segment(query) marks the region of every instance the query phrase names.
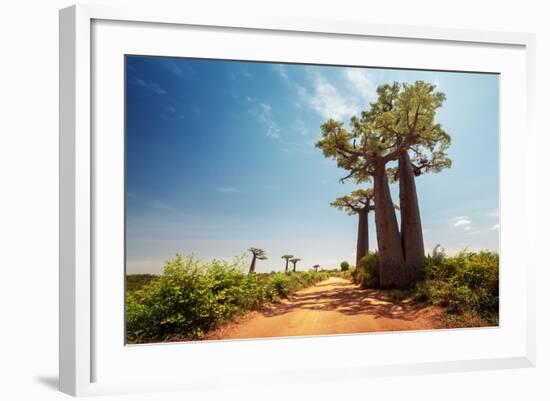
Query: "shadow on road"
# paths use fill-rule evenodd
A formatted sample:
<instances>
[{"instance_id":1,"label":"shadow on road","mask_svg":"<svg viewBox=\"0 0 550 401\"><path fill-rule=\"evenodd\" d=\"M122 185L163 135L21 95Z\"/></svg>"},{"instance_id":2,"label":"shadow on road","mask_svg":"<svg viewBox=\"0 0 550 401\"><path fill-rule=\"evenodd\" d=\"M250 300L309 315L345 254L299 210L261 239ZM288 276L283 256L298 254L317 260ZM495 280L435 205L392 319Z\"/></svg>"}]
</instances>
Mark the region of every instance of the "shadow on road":
<instances>
[{"instance_id":1,"label":"shadow on road","mask_svg":"<svg viewBox=\"0 0 550 401\"><path fill-rule=\"evenodd\" d=\"M300 309L334 311L347 315L355 315L360 314L371 315L375 318L386 318L406 320L411 321L417 319L420 312L418 307L394 301L378 290L360 288L356 285L351 283L326 283L315 286L313 290L293 295L287 300L262 312L265 317L279 316Z\"/></svg>"}]
</instances>

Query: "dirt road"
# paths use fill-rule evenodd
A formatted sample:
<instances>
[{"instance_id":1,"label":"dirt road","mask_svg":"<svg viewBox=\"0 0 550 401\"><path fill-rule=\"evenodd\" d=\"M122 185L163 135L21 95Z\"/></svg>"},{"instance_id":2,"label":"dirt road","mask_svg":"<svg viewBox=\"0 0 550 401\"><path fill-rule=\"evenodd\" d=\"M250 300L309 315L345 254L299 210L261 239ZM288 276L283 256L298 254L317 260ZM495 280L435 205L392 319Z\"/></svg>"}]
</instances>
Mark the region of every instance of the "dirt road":
<instances>
[{"instance_id":1,"label":"dirt road","mask_svg":"<svg viewBox=\"0 0 550 401\"><path fill-rule=\"evenodd\" d=\"M436 318L441 312L435 307L420 308L406 303L395 303L376 290L365 290L345 279L332 277L312 287L302 290L281 303L270 306L261 312L252 312L237 321L223 326L209 335L206 339L233 339L335 334L342 334L384 331L430 329L436 327Z\"/></svg>"}]
</instances>

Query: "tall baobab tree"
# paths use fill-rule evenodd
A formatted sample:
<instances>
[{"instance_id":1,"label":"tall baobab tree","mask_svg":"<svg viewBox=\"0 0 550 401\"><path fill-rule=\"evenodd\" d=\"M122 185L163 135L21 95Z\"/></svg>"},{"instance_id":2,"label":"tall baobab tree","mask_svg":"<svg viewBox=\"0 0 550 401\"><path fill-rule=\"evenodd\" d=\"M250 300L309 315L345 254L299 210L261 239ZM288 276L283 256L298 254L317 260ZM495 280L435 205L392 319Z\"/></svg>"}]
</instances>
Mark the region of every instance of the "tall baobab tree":
<instances>
[{"instance_id":1,"label":"tall baobab tree","mask_svg":"<svg viewBox=\"0 0 550 401\"><path fill-rule=\"evenodd\" d=\"M349 131L344 128L343 123L331 119L322 125L323 138L315 145L322 149L325 156L335 158L339 167L347 168L350 172L343 180L353 177L358 182L374 180L373 188L375 200L375 220L379 257L379 274L381 287L406 287L409 283L397 220L392 201L386 167L389 162L396 159L402 150L409 146L412 140L411 136L402 139L398 146L396 137L394 140L382 136L365 121L365 111L361 118L353 117L352 121L353 131Z\"/></svg>"},{"instance_id":2,"label":"tall baobab tree","mask_svg":"<svg viewBox=\"0 0 550 401\"><path fill-rule=\"evenodd\" d=\"M319 264L315 264L313 267L313 269L317 272L319 271L317 270L321 267L320 266Z\"/></svg>"},{"instance_id":3,"label":"tall baobab tree","mask_svg":"<svg viewBox=\"0 0 550 401\"><path fill-rule=\"evenodd\" d=\"M293 258L291 259L290 260L290 261L293 265L293 272L296 272L296 264L300 261L302 260L299 258Z\"/></svg>"},{"instance_id":4,"label":"tall baobab tree","mask_svg":"<svg viewBox=\"0 0 550 401\"><path fill-rule=\"evenodd\" d=\"M451 167L451 162L446 153L451 141L450 135L442 129L441 125L434 121L436 110L441 107L445 99L445 95L440 92L435 92L436 86L422 81L414 84L404 84L382 85L379 89L379 98L384 100L371 105L368 120L382 119L379 129L386 129L401 133L401 138L407 134L408 126L399 124L400 120L405 120L409 117L403 113L407 110L415 110L416 122L414 129L415 139L408 149L402 150L398 157L398 165L396 169L394 178L399 181L400 212L401 220L401 239L406 269L412 282L420 277L425 261L425 252L420 212L416 188L415 177L427 172L439 172L443 169Z\"/></svg>"},{"instance_id":5,"label":"tall baobab tree","mask_svg":"<svg viewBox=\"0 0 550 401\"><path fill-rule=\"evenodd\" d=\"M356 255L356 267L359 266L361 259L367 255L369 249L368 218L369 212L374 210L374 193L372 189L359 189L354 191L349 195L340 197L331 203L332 206L340 210L346 211L348 215L352 215L356 214L359 216L358 223Z\"/></svg>"},{"instance_id":6,"label":"tall baobab tree","mask_svg":"<svg viewBox=\"0 0 550 401\"><path fill-rule=\"evenodd\" d=\"M412 248L410 255L420 253L418 243L423 243L418 230L420 219L419 213L414 213L413 196L405 197L405 229L410 225L414 227L410 234L404 234L403 240L400 233L390 193L388 174L389 163L398 160L403 154L416 147L435 148L444 138L441 127L433 123L436 109L442 105L444 94L435 91L435 86L418 80L413 84L403 84L383 85L377 88L378 100L370 104L371 109L351 118L351 131L345 129L343 123L330 119L321 126L323 138L315 145L321 149L326 157L335 158L338 167L349 170L349 174L342 180L353 178L357 183L373 181L375 204L375 219L379 257L379 274L381 287L406 287L412 284L416 276L413 270L407 267L413 263L407 263L403 244L407 244L407 249ZM409 193L416 189L404 184L403 191Z\"/></svg>"},{"instance_id":7,"label":"tall baobab tree","mask_svg":"<svg viewBox=\"0 0 550 401\"><path fill-rule=\"evenodd\" d=\"M266 252L262 249L252 247L248 249L252 254L252 259L249 271L249 273L254 273L255 271L256 261L257 259L262 260L266 260L267 258Z\"/></svg>"},{"instance_id":8,"label":"tall baobab tree","mask_svg":"<svg viewBox=\"0 0 550 401\"><path fill-rule=\"evenodd\" d=\"M294 258L294 255L288 254L284 255L281 258L286 260L285 269L285 273L288 272L288 268L289 262L290 259Z\"/></svg>"}]
</instances>

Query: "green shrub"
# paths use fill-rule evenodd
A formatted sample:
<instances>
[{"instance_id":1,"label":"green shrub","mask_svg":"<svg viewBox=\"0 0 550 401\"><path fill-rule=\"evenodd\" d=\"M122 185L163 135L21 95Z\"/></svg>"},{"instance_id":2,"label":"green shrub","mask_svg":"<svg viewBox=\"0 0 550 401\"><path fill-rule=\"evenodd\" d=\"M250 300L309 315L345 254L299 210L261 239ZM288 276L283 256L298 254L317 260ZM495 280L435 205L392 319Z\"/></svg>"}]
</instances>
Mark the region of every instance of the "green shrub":
<instances>
[{"instance_id":1,"label":"green shrub","mask_svg":"<svg viewBox=\"0 0 550 401\"><path fill-rule=\"evenodd\" d=\"M498 322L499 296L499 257L497 253L489 252L469 252L465 250L452 257L448 257L435 253L427 257L424 272L424 280L416 284L414 296L416 300L428 302L445 308L450 314L476 315L492 324Z\"/></svg>"},{"instance_id":2,"label":"green shrub","mask_svg":"<svg viewBox=\"0 0 550 401\"><path fill-rule=\"evenodd\" d=\"M354 268L350 268L349 270L343 271L336 270L328 272L331 277L337 277L352 280L355 274L356 269Z\"/></svg>"},{"instance_id":3,"label":"green shrub","mask_svg":"<svg viewBox=\"0 0 550 401\"><path fill-rule=\"evenodd\" d=\"M344 261L340 263L341 271L345 271L349 270L350 266L349 262L345 261Z\"/></svg>"},{"instance_id":4,"label":"green shrub","mask_svg":"<svg viewBox=\"0 0 550 401\"><path fill-rule=\"evenodd\" d=\"M261 308L266 302L273 302L285 297L302 288L312 285L329 277L328 272L294 272L290 274L279 273L263 274L244 274L245 268L240 260L229 262L214 260L210 262L202 262L192 257L177 256L166 263L163 274L136 290L128 290L126 296L126 333L128 342L133 343L160 341L171 336L187 339L197 339L220 324L241 313Z\"/></svg>"},{"instance_id":5,"label":"green shrub","mask_svg":"<svg viewBox=\"0 0 550 401\"><path fill-rule=\"evenodd\" d=\"M379 288L379 278L378 257L378 253L374 252L375 253L370 253L361 259L359 266L355 270L353 278L354 282L361 285L364 288Z\"/></svg>"}]
</instances>

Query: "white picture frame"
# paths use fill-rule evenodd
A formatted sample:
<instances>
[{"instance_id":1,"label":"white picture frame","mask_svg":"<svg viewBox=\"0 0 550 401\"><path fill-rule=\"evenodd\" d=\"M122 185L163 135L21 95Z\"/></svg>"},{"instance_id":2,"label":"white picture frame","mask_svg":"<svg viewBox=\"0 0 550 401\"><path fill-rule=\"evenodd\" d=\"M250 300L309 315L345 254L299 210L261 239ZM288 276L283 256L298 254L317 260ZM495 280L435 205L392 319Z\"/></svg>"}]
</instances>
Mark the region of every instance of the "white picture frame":
<instances>
[{"instance_id":1,"label":"white picture frame","mask_svg":"<svg viewBox=\"0 0 550 401\"><path fill-rule=\"evenodd\" d=\"M523 137L534 138L534 35L521 33L493 32L390 25L375 25L362 22L301 20L252 16L232 17L187 14L184 10L165 10L157 8L114 8L102 5L79 5L60 10L60 333L60 390L74 396L145 391L157 391L217 387L240 382L222 371L210 374L200 367L186 371L185 379L148 372L148 379L133 380L112 374L103 381L97 366L118 362L106 359L107 349L101 340L115 320L102 321L101 306L94 306L94 292L104 279L93 270L98 256L94 252L94 239L98 238L98 215L95 194L97 188L94 179L105 145L98 145L93 141L94 109L92 79L100 65L94 58L105 40L93 41L94 24L138 23L157 26L158 35L164 35L163 30L193 27L239 32L294 35L305 35L309 38L382 39L388 42L409 41L455 47L456 51L469 48L485 51L484 47L511 50L508 56L522 76L509 82L524 95L515 100L520 106L516 119L503 121L503 129L509 128L506 124L519 124ZM521 307L517 311L519 329L506 338L514 352L504 352L501 344L489 352L473 351L464 358L441 356L441 360L420 360L413 355L403 360L394 359L365 361L334 359L334 366L298 366L292 370L283 369L276 362L274 369L248 368L256 382L268 384L278 379L297 380L358 379L377 376L523 367L535 366L534 274L536 261L533 253L536 212L535 198L536 180L531 172L535 170L535 151L526 147L519 151L524 164L513 173L501 163L501 183L512 180L523 182L519 211L515 212L503 207L515 200L509 193L501 193L501 213L508 226L522 227L522 241L513 254L509 252L505 257L514 262L523 253L521 278L517 280ZM256 340L203 344L155 345L144 347L130 355L132 363L150 363L185 349L190 358L206 358L206 362L214 360L217 354L231 359L240 354L243 361L240 373L248 371L245 365L263 352L276 358L280 354L296 352L296 344L311 354L321 344L329 349L342 346L342 337L327 336L300 340ZM505 338L497 338L496 330L503 332L511 328L503 326L497 329L462 330L460 335L444 331L391 335L394 346L405 341L435 345L442 336L465 343L473 341L479 336L487 335L487 341L505 342ZM345 337L356 346L362 342L382 342L385 334L378 335ZM513 149L513 138L507 138L501 149L504 158ZM111 41L113 51L125 52L114 35ZM120 301L119 293L114 293L107 296ZM501 104L508 108L507 99L501 98ZM114 90L123 91L122 86L114 85ZM100 35L113 34L108 28ZM115 29L135 29L126 25ZM102 327L102 335L98 335L98 324ZM152 45L156 34L150 34Z\"/></svg>"}]
</instances>

